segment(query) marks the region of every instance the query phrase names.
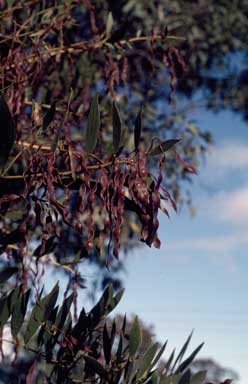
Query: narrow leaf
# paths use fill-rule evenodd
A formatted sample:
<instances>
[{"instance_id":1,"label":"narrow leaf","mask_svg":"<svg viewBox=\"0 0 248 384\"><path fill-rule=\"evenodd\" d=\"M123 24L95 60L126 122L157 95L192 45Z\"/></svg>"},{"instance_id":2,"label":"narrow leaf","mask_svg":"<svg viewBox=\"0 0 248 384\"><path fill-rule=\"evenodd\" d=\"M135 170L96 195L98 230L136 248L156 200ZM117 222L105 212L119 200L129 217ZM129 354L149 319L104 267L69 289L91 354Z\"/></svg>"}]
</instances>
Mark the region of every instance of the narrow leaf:
<instances>
[{"instance_id":1,"label":"narrow leaf","mask_svg":"<svg viewBox=\"0 0 248 384\"><path fill-rule=\"evenodd\" d=\"M151 365L152 362L156 354L158 346L158 343L155 343L150 347L144 355L139 365L139 369L137 375L137 379L139 379L146 375L147 372L152 368Z\"/></svg>"},{"instance_id":2,"label":"narrow leaf","mask_svg":"<svg viewBox=\"0 0 248 384\"><path fill-rule=\"evenodd\" d=\"M114 297L112 297L108 304L107 308L105 313L106 315L113 311L113 309L117 306L121 299L123 295L124 291L124 289L123 288L119 290Z\"/></svg>"},{"instance_id":3,"label":"narrow leaf","mask_svg":"<svg viewBox=\"0 0 248 384\"><path fill-rule=\"evenodd\" d=\"M142 114L142 108L141 108L136 118L135 124L134 137L134 141L136 151L138 149L141 136L141 130Z\"/></svg>"},{"instance_id":4,"label":"narrow leaf","mask_svg":"<svg viewBox=\"0 0 248 384\"><path fill-rule=\"evenodd\" d=\"M115 102L113 102L112 113L113 132L113 145L114 153L117 153L120 145L121 133L121 121L119 112L117 106Z\"/></svg>"},{"instance_id":5,"label":"narrow leaf","mask_svg":"<svg viewBox=\"0 0 248 384\"><path fill-rule=\"evenodd\" d=\"M129 352L130 358L133 358L138 349L140 345L142 340L142 336L141 329L139 324L138 317L136 316L133 323L130 333L129 344Z\"/></svg>"},{"instance_id":6,"label":"narrow leaf","mask_svg":"<svg viewBox=\"0 0 248 384\"><path fill-rule=\"evenodd\" d=\"M60 331L61 330L69 313L71 305L73 301L74 294L73 293L65 299L58 313L55 323L56 329L57 327Z\"/></svg>"},{"instance_id":7,"label":"narrow leaf","mask_svg":"<svg viewBox=\"0 0 248 384\"><path fill-rule=\"evenodd\" d=\"M42 299L37 301L37 302L33 308L29 319L24 337L24 341L26 345L37 330L42 324L49 316L57 300L59 289L58 284L56 284L52 291L46 296Z\"/></svg>"},{"instance_id":8,"label":"narrow leaf","mask_svg":"<svg viewBox=\"0 0 248 384\"><path fill-rule=\"evenodd\" d=\"M18 272L20 270L16 267L8 267L4 269L5 270L0 271L0 284L1 284L5 283L8 279Z\"/></svg>"},{"instance_id":9,"label":"narrow leaf","mask_svg":"<svg viewBox=\"0 0 248 384\"><path fill-rule=\"evenodd\" d=\"M103 347L105 360L107 365L109 364L111 357L111 350L112 346L111 344L111 340L108 333L106 324L104 325L103 334Z\"/></svg>"},{"instance_id":10,"label":"narrow leaf","mask_svg":"<svg viewBox=\"0 0 248 384\"><path fill-rule=\"evenodd\" d=\"M198 353L204 344L203 342L202 344L200 344L184 362L182 362L176 371L176 373L178 373L182 372L191 364L195 357Z\"/></svg>"},{"instance_id":11,"label":"narrow leaf","mask_svg":"<svg viewBox=\"0 0 248 384\"><path fill-rule=\"evenodd\" d=\"M30 289L28 290L23 294L20 289L19 290L16 302L12 309L11 326L11 330L13 338L16 338L21 327L24 321L25 315L26 315L27 307L31 291Z\"/></svg>"},{"instance_id":12,"label":"narrow leaf","mask_svg":"<svg viewBox=\"0 0 248 384\"><path fill-rule=\"evenodd\" d=\"M190 370L189 369L185 372L184 373L179 381L179 383L177 384L190 384L191 374Z\"/></svg>"},{"instance_id":13,"label":"narrow leaf","mask_svg":"<svg viewBox=\"0 0 248 384\"><path fill-rule=\"evenodd\" d=\"M163 142L159 145L149 151L148 155L150 156L154 156L159 155L163 152L165 152L171 149L175 146L174 145L178 143L181 139L171 139Z\"/></svg>"},{"instance_id":14,"label":"narrow leaf","mask_svg":"<svg viewBox=\"0 0 248 384\"><path fill-rule=\"evenodd\" d=\"M190 342L193 334L193 329L186 341L179 353L176 359L172 368L172 370L173 372L176 366L178 362L179 363L180 363L184 356Z\"/></svg>"},{"instance_id":15,"label":"narrow leaf","mask_svg":"<svg viewBox=\"0 0 248 384\"><path fill-rule=\"evenodd\" d=\"M173 375L169 376L165 376L161 377L160 382L159 384L178 384L181 377L181 375Z\"/></svg>"},{"instance_id":16,"label":"narrow leaf","mask_svg":"<svg viewBox=\"0 0 248 384\"><path fill-rule=\"evenodd\" d=\"M105 290L98 303L93 307L88 316L88 320L89 319L91 323L91 327L94 328L100 321L102 317L110 312L108 308L109 307L109 303L113 300L113 286L110 284Z\"/></svg>"},{"instance_id":17,"label":"narrow leaf","mask_svg":"<svg viewBox=\"0 0 248 384\"><path fill-rule=\"evenodd\" d=\"M167 341L166 341L161 348L157 355L152 364L152 367L154 367L159 361L165 350L167 343Z\"/></svg>"},{"instance_id":18,"label":"narrow leaf","mask_svg":"<svg viewBox=\"0 0 248 384\"><path fill-rule=\"evenodd\" d=\"M1 124L0 129L0 170L4 167L8 159L16 137L16 129L14 120L11 114L8 106L3 95L0 98L0 120Z\"/></svg>"},{"instance_id":19,"label":"narrow leaf","mask_svg":"<svg viewBox=\"0 0 248 384\"><path fill-rule=\"evenodd\" d=\"M3 296L0 300L0 329L5 325L8 320L9 316L10 316L10 312L8 304L8 298L7 296Z\"/></svg>"},{"instance_id":20,"label":"narrow leaf","mask_svg":"<svg viewBox=\"0 0 248 384\"><path fill-rule=\"evenodd\" d=\"M57 103L53 102L50 108L44 117L43 121L42 130L45 131L46 129L50 124L53 120L56 110L56 104Z\"/></svg>"},{"instance_id":21,"label":"narrow leaf","mask_svg":"<svg viewBox=\"0 0 248 384\"><path fill-rule=\"evenodd\" d=\"M170 368L172 362L174 358L175 353L175 349L174 349L171 354L167 362L166 363L165 368L166 372L168 372Z\"/></svg>"},{"instance_id":22,"label":"narrow leaf","mask_svg":"<svg viewBox=\"0 0 248 384\"><path fill-rule=\"evenodd\" d=\"M106 380L107 380L107 373L103 366L95 359L92 357L88 356L84 356L84 358L86 365L86 369L87 367L90 368L95 373L99 375L102 378Z\"/></svg>"},{"instance_id":23,"label":"narrow leaf","mask_svg":"<svg viewBox=\"0 0 248 384\"><path fill-rule=\"evenodd\" d=\"M112 12L109 12L106 25L106 35L108 36L111 32L113 25L114 22Z\"/></svg>"},{"instance_id":24,"label":"narrow leaf","mask_svg":"<svg viewBox=\"0 0 248 384\"><path fill-rule=\"evenodd\" d=\"M97 141L98 132L100 127L100 115L98 99L98 94L97 92L91 103L90 108L88 119L87 131L86 132L86 151L93 154Z\"/></svg>"}]
</instances>

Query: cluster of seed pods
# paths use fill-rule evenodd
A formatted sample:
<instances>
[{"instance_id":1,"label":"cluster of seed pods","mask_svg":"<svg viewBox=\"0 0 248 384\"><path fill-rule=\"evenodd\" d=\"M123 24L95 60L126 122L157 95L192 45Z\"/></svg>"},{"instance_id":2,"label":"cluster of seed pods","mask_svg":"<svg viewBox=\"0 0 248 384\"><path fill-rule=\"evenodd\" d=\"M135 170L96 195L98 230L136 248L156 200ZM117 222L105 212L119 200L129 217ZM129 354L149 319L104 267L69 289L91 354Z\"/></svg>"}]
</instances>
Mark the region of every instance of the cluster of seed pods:
<instances>
[{"instance_id":1,"label":"cluster of seed pods","mask_svg":"<svg viewBox=\"0 0 248 384\"><path fill-rule=\"evenodd\" d=\"M37 256L41 256L50 250L53 240L60 237L60 226L61 222L71 227L82 235L82 246L89 252L107 245L114 257L119 258L120 242L123 227L126 223L124 218L126 211L135 212L140 223L140 239L148 245L158 247L160 243L157 233L159 224L158 219L158 214L161 203L160 187L162 180L162 174L159 170L154 178L147 166L147 155L144 151L138 150L129 155L117 157L105 163L89 162L84 152L76 151L72 154L73 160L66 151L57 154L50 152L44 153L29 148L29 165L23 176L23 192L19 195L9 195L9 202L6 196L2 202L8 211L8 204L12 210L16 202L22 201L25 207L20 226L25 228L23 239L27 239L37 226L42 230L42 241ZM158 168L161 167L161 160L158 164Z\"/></svg>"}]
</instances>

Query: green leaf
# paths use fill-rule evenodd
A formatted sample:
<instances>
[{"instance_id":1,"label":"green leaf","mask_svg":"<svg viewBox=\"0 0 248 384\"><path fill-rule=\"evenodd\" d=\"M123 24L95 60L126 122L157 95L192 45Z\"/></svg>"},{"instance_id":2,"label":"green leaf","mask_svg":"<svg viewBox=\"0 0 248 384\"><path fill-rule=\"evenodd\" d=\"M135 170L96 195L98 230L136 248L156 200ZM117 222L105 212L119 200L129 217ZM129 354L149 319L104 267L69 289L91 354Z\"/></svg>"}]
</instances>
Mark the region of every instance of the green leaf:
<instances>
[{"instance_id":1,"label":"green leaf","mask_svg":"<svg viewBox=\"0 0 248 384\"><path fill-rule=\"evenodd\" d=\"M133 323L130 333L129 340L129 354L131 359L133 358L139 347L141 343L142 339L142 335L140 325L138 319L138 317L136 316Z\"/></svg>"},{"instance_id":2,"label":"green leaf","mask_svg":"<svg viewBox=\"0 0 248 384\"><path fill-rule=\"evenodd\" d=\"M20 270L16 267L8 267L4 269L5 270L0 271L0 284L1 284L5 283L8 279L19 271Z\"/></svg>"},{"instance_id":3,"label":"green leaf","mask_svg":"<svg viewBox=\"0 0 248 384\"><path fill-rule=\"evenodd\" d=\"M114 152L115 154L118 150L120 145L121 133L121 126L122 126L119 112L117 106L115 102L113 102L112 110L112 114L113 132L113 146Z\"/></svg>"},{"instance_id":4,"label":"green leaf","mask_svg":"<svg viewBox=\"0 0 248 384\"><path fill-rule=\"evenodd\" d=\"M92 357L88 356L85 355L84 358L86 365L86 369L87 367L90 368L95 373L99 375L102 378L106 380L107 380L107 372L104 368L97 360Z\"/></svg>"},{"instance_id":5,"label":"green leaf","mask_svg":"<svg viewBox=\"0 0 248 384\"><path fill-rule=\"evenodd\" d=\"M142 108L141 108L136 118L135 124L134 137L134 141L136 151L138 149L141 136L141 130L142 114Z\"/></svg>"},{"instance_id":6,"label":"green leaf","mask_svg":"<svg viewBox=\"0 0 248 384\"><path fill-rule=\"evenodd\" d=\"M159 372L155 371L152 373L152 375L149 381L149 384L157 384L158 382L158 376L159 378L158 373Z\"/></svg>"},{"instance_id":7,"label":"green leaf","mask_svg":"<svg viewBox=\"0 0 248 384\"><path fill-rule=\"evenodd\" d=\"M10 311L8 303L8 299L7 295L5 296L3 296L0 300L0 329L6 324L10 315Z\"/></svg>"},{"instance_id":8,"label":"green leaf","mask_svg":"<svg viewBox=\"0 0 248 384\"><path fill-rule=\"evenodd\" d=\"M111 350L112 346L111 344L111 340L108 333L106 324L104 325L103 334L103 347L105 360L107 365L109 364L111 357Z\"/></svg>"},{"instance_id":9,"label":"green leaf","mask_svg":"<svg viewBox=\"0 0 248 384\"><path fill-rule=\"evenodd\" d=\"M90 108L88 119L87 131L86 132L86 151L93 154L97 141L98 132L100 127L100 115L98 99L98 94L97 92L91 103Z\"/></svg>"},{"instance_id":10,"label":"green leaf","mask_svg":"<svg viewBox=\"0 0 248 384\"><path fill-rule=\"evenodd\" d=\"M90 320L91 326L91 328L93 328L99 323L103 316L109 313L108 308L110 302L113 298L113 286L110 284L105 290L98 303L93 307L88 316Z\"/></svg>"},{"instance_id":11,"label":"green leaf","mask_svg":"<svg viewBox=\"0 0 248 384\"><path fill-rule=\"evenodd\" d=\"M65 322L70 310L71 305L73 301L74 294L73 293L65 299L60 309L56 318L55 325L59 330L61 330Z\"/></svg>"},{"instance_id":12,"label":"green leaf","mask_svg":"<svg viewBox=\"0 0 248 384\"><path fill-rule=\"evenodd\" d=\"M174 349L171 354L167 362L166 361L165 370L168 371L169 371L171 364L174 358L175 353L175 349Z\"/></svg>"},{"instance_id":13,"label":"green leaf","mask_svg":"<svg viewBox=\"0 0 248 384\"><path fill-rule=\"evenodd\" d=\"M56 110L56 104L55 102L53 103L52 104L50 108L44 117L43 120L42 130L45 131L46 129L50 124L53 120Z\"/></svg>"},{"instance_id":14,"label":"green leaf","mask_svg":"<svg viewBox=\"0 0 248 384\"><path fill-rule=\"evenodd\" d=\"M171 139L163 142L159 145L149 151L148 155L150 156L154 156L159 155L163 152L165 152L171 149L174 145L178 143L181 139Z\"/></svg>"},{"instance_id":15,"label":"green leaf","mask_svg":"<svg viewBox=\"0 0 248 384\"><path fill-rule=\"evenodd\" d=\"M183 356L184 356L190 342L193 334L193 329L186 341L178 355L176 359L172 368L172 370L173 372L176 366L178 362L179 364L183 358Z\"/></svg>"},{"instance_id":16,"label":"green leaf","mask_svg":"<svg viewBox=\"0 0 248 384\"><path fill-rule=\"evenodd\" d=\"M6 163L8 159L16 137L16 129L14 120L11 114L8 106L5 100L4 96L3 94L0 98L0 119L1 123L0 132L0 170L2 170Z\"/></svg>"},{"instance_id":17,"label":"green leaf","mask_svg":"<svg viewBox=\"0 0 248 384\"><path fill-rule=\"evenodd\" d=\"M178 375L164 376L160 379L160 383L158 384L178 384L181 377L181 375L177 374Z\"/></svg>"},{"instance_id":18,"label":"green leaf","mask_svg":"<svg viewBox=\"0 0 248 384\"><path fill-rule=\"evenodd\" d=\"M191 374L190 370L188 369L189 370L185 371L180 380L178 384L190 384Z\"/></svg>"},{"instance_id":19,"label":"green leaf","mask_svg":"<svg viewBox=\"0 0 248 384\"><path fill-rule=\"evenodd\" d=\"M106 34L107 36L111 34L109 33L111 33L114 22L112 12L109 12L108 15L106 26Z\"/></svg>"},{"instance_id":20,"label":"green leaf","mask_svg":"<svg viewBox=\"0 0 248 384\"><path fill-rule=\"evenodd\" d=\"M139 379L146 375L148 371L152 368L151 365L152 362L156 354L158 347L158 343L155 343L150 347L144 355L142 359L139 364L139 367L137 375L137 379Z\"/></svg>"},{"instance_id":21,"label":"green leaf","mask_svg":"<svg viewBox=\"0 0 248 384\"><path fill-rule=\"evenodd\" d=\"M152 364L152 368L153 367L157 364L164 352L167 344L167 341L166 341L161 348L157 355Z\"/></svg>"},{"instance_id":22,"label":"green leaf","mask_svg":"<svg viewBox=\"0 0 248 384\"><path fill-rule=\"evenodd\" d=\"M27 307L31 291L31 289L27 290L24 294L21 291L21 289L19 289L18 295L16 300L12 309L11 326L11 330L13 338L16 338L21 327L24 321L25 315L26 315Z\"/></svg>"},{"instance_id":23,"label":"green leaf","mask_svg":"<svg viewBox=\"0 0 248 384\"><path fill-rule=\"evenodd\" d=\"M42 324L43 322L47 320L57 300L57 299L59 292L59 288L58 283L57 283L50 293L42 299L37 301L37 302L34 306L29 319L24 337L24 341L26 345L37 330Z\"/></svg>"},{"instance_id":24,"label":"green leaf","mask_svg":"<svg viewBox=\"0 0 248 384\"><path fill-rule=\"evenodd\" d=\"M125 368L125 372L124 377L125 379L124 383L126 384L130 384L128 383L132 382L132 378L135 374L134 369L133 371L134 365L133 361L128 361L128 362Z\"/></svg>"},{"instance_id":25,"label":"green leaf","mask_svg":"<svg viewBox=\"0 0 248 384\"><path fill-rule=\"evenodd\" d=\"M205 369L204 371L200 371L193 375L191 379L190 384L204 384L205 381L207 377L207 372Z\"/></svg>"},{"instance_id":26,"label":"green leaf","mask_svg":"<svg viewBox=\"0 0 248 384\"><path fill-rule=\"evenodd\" d=\"M105 313L106 315L113 311L116 306L117 306L121 299L125 290L123 288L119 290L115 296L111 298L109 302Z\"/></svg>"},{"instance_id":27,"label":"green leaf","mask_svg":"<svg viewBox=\"0 0 248 384\"><path fill-rule=\"evenodd\" d=\"M191 364L195 357L203 346L205 344L203 343L199 345L185 361L181 363L179 367L177 368L176 373L178 373L182 372Z\"/></svg>"}]
</instances>

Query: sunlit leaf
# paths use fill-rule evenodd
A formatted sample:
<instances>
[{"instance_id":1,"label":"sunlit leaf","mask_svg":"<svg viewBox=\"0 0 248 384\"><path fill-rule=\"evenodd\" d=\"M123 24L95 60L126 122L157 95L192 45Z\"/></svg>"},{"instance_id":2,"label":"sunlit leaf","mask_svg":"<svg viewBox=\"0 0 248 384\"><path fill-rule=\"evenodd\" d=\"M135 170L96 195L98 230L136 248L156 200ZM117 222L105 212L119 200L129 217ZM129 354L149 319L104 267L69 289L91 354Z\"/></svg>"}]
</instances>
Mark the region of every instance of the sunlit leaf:
<instances>
[{"instance_id":1,"label":"sunlit leaf","mask_svg":"<svg viewBox=\"0 0 248 384\"><path fill-rule=\"evenodd\" d=\"M146 352L142 358L141 362L140 360L137 376L137 379L139 379L146 375L147 371L151 368L151 364L156 354L158 347L158 343L156 343L152 345L151 346Z\"/></svg>"},{"instance_id":2,"label":"sunlit leaf","mask_svg":"<svg viewBox=\"0 0 248 384\"><path fill-rule=\"evenodd\" d=\"M130 358L133 358L139 347L141 343L142 339L142 335L140 325L138 319L138 317L136 316L133 323L130 333L129 338L129 352Z\"/></svg>"},{"instance_id":3,"label":"sunlit leaf","mask_svg":"<svg viewBox=\"0 0 248 384\"><path fill-rule=\"evenodd\" d=\"M109 12L108 15L106 26L106 34L107 36L111 33L114 22L112 12Z\"/></svg>"}]
</instances>

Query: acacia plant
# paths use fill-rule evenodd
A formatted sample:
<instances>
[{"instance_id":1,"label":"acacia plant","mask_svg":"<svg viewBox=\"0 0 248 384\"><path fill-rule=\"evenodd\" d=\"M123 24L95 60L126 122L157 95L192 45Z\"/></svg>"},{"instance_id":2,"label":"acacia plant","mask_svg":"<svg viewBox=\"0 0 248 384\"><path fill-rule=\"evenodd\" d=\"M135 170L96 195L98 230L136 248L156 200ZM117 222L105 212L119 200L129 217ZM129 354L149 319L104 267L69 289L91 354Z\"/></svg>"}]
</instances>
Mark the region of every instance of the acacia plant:
<instances>
[{"instance_id":1,"label":"acacia plant","mask_svg":"<svg viewBox=\"0 0 248 384\"><path fill-rule=\"evenodd\" d=\"M160 210L168 216L168 205L176 210L176 205L166 184L164 164L168 161L177 162L184 172L195 173L194 167L187 164L176 150L179 137L163 140L154 135L148 144L143 137L142 108L129 120L123 122L120 95L128 81L129 53L135 51L138 58L140 45L145 49L152 63L159 61L168 68L172 91L176 64L185 70L185 63L178 45L182 37L170 35L166 30L144 36L139 34L124 40L112 40L113 17L110 12L105 20L97 20L96 9L88 0L74 1L31 0L27 1L0 1L1 13L1 87L0 110L1 127L0 138L0 211L1 219L0 236L1 254L0 289L0 306L1 354L2 363L1 376L5 382L20 383L180 383L202 384L207 372L199 372L193 375L188 368L201 346L183 360L190 337L175 359L173 351L160 375L156 368L166 346L159 347L157 343L148 345L144 353L138 353L142 337L138 319L134 320L131 330L127 332L124 319L121 331L117 332L114 319L110 328L105 319L122 298L123 290L116 291L109 285L96 305L88 312L84 309L78 310L78 290L86 285L82 269L82 260L98 257L110 268L112 259L119 259L123 236L128 239L133 228L145 244L159 248L158 227L158 214ZM45 288L48 267L60 268L68 279L63 299L59 298L59 283L48 293ZM13 346L12 353L5 354L7 344ZM93 68L88 77L86 63ZM11 332L6 338L6 330Z\"/></svg>"}]
</instances>

